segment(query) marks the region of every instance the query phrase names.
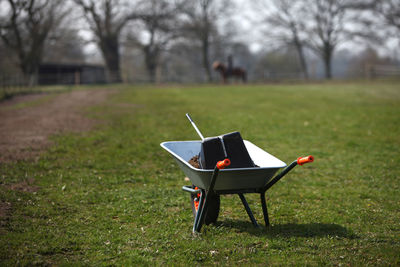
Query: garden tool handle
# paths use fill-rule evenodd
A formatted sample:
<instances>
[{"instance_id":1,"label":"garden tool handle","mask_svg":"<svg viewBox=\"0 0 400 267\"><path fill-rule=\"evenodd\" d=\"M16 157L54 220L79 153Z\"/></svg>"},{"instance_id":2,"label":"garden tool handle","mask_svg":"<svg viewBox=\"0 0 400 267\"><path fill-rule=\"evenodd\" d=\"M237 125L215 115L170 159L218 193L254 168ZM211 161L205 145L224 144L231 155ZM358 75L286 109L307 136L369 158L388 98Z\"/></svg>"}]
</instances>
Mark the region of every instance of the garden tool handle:
<instances>
[{"instance_id":1,"label":"garden tool handle","mask_svg":"<svg viewBox=\"0 0 400 267\"><path fill-rule=\"evenodd\" d=\"M231 161L227 158L223 160L218 162L217 163L216 165L218 169L225 169L223 168L228 167L231 163Z\"/></svg>"},{"instance_id":2,"label":"garden tool handle","mask_svg":"<svg viewBox=\"0 0 400 267\"><path fill-rule=\"evenodd\" d=\"M200 131L197 127L196 125L190 116L189 113L186 113L186 116L192 125L195 130L202 140L203 142L204 138L204 137Z\"/></svg>"},{"instance_id":3,"label":"garden tool handle","mask_svg":"<svg viewBox=\"0 0 400 267\"><path fill-rule=\"evenodd\" d=\"M314 161L314 157L311 155L304 157L300 157L297 159L297 163L298 165L302 165L306 163L310 163Z\"/></svg>"}]
</instances>

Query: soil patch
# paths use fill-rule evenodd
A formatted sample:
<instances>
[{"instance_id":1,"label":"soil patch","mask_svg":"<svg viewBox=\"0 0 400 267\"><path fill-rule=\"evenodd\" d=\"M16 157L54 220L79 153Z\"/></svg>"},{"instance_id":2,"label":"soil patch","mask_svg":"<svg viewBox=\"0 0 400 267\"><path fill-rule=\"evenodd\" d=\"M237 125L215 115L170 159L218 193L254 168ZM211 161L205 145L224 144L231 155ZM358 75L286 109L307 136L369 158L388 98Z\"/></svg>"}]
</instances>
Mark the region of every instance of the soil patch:
<instances>
[{"instance_id":1,"label":"soil patch","mask_svg":"<svg viewBox=\"0 0 400 267\"><path fill-rule=\"evenodd\" d=\"M12 205L11 203L7 202L0 201L0 236L5 232L4 228L6 225L9 219L11 213Z\"/></svg>"},{"instance_id":2,"label":"soil patch","mask_svg":"<svg viewBox=\"0 0 400 267\"><path fill-rule=\"evenodd\" d=\"M193 157L187 162L191 165L195 168L196 168L200 169L199 156L197 155Z\"/></svg>"},{"instance_id":3,"label":"soil patch","mask_svg":"<svg viewBox=\"0 0 400 267\"><path fill-rule=\"evenodd\" d=\"M8 218L6 217L10 214L11 208L11 203L7 202L0 202L0 226L4 223L1 220L4 218Z\"/></svg>"},{"instance_id":4,"label":"soil patch","mask_svg":"<svg viewBox=\"0 0 400 267\"><path fill-rule=\"evenodd\" d=\"M30 178L28 179L18 183L12 184L8 186L7 187L12 190L31 193L36 192L39 190L39 187L34 185L35 180L32 178Z\"/></svg>"},{"instance_id":5,"label":"soil patch","mask_svg":"<svg viewBox=\"0 0 400 267\"><path fill-rule=\"evenodd\" d=\"M17 108L13 108L13 106L32 101L39 101L47 94L16 96L9 100L0 102L0 163L5 162L11 162L19 160L32 160L37 159L40 153L50 146L49 136L56 134L67 132L80 132L90 130L96 123L96 121L85 116L83 110L88 107L104 102L115 90L103 89L105 90L78 90L65 93L58 93L53 97L44 100L38 105L34 105Z\"/></svg>"},{"instance_id":6,"label":"soil patch","mask_svg":"<svg viewBox=\"0 0 400 267\"><path fill-rule=\"evenodd\" d=\"M25 103L30 102L43 98L44 95L48 95L49 94L41 93L35 93L37 94L32 94L16 95L11 98L1 100L0 103L1 108L6 107L11 107L21 103Z\"/></svg>"}]
</instances>

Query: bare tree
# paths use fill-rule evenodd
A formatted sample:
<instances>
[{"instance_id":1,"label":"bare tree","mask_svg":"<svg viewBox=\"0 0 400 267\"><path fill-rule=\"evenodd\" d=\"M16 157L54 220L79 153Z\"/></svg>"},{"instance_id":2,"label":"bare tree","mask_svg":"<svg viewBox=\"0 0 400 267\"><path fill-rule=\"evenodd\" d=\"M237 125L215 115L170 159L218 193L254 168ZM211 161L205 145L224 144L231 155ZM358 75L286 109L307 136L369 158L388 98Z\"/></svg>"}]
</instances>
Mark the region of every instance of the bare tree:
<instances>
[{"instance_id":1,"label":"bare tree","mask_svg":"<svg viewBox=\"0 0 400 267\"><path fill-rule=\"evenodd\" d=\"M110 82L121 82L120 67L120 42L121 32L128 22L128 21L136 17L135 16L132 11L132 7L126 2L115 0L106 0L102 1L88 0L74 0L76 4L80 6L84 12L85 18L89 25L92 32L95 36L97 45L102 53L108 72L108 78Z\"/></svg>"},{"instance_id":2,"label":"bare tree","mask_svg":"<svg viewBox=\"0 0 400 267\"><path fill-rule=\"evenodd\" d=\"M227 1L203 0L188 0L186 6L183 11L187 18L184 27L184 34L188 37L200 41L203 67L208 81L212 81L210 58L210 48L213 36L217 35L218 33L217 21L226 15L230 5Z\"/></svg>"},{"instance_id":3,"label":"bare tree","mask_svg":"<svg viewBox=\"0 0 400 267\"><path fill-rule=\"evenodd\" d=\"M255 1L256 12L260 13L262 17L261 21L267 28L267 38L280 45L289 46L293 46L296 50L300 65L305 79L308 79L308 71L307 64L304 53L304 32L303 34L304 25L302 16L298 16L301 11L301 1L297 0L271 0L270 2L260 1Z\"/></svg>"},{"instance_id":4,"label":"bare tree","mask_svg":"<svg viewBox=\"0 0 400 267\"><path fill-rule=\"evenodd\" d=\"M376 11L383 16L383 17L385 24L393 27L397 29L397 32L400 37L400 0L389 0L381 1L375 0L376 7Z\"/></svg>"},{"instance_id":5,"label":"bare tree","mask_svg":"<svg viewBox=\"0 0 400 267\"><path fill-rule=\"evenodd\" d=\"M375 35L365 22L362 11L369 5L359 0L304 0L301 16L303 16L304 22L304 31L306 35L306 40L305 44L317 54L323 61L325 69L325 76L328 80L332 78L332 70L331 68L333 55L338 46L346 42L352 41L365 42L367 39L371 41L377 41Z\"/></svg>"},{"instance_id":6,"label":"bare tree","mask_svg":"<svg viewBox=\"0 0 400 267\"><path fill-rule=\"evenodd\" d=\"M164 0L150 0L148 1L143 1L139 9L139 14L137 18L137 25L141 31L139 32L142 34L135 33L129 35L128 42L140 47L144 54L146 68L151 82L156 82L156 71L160 63L161 54L166 48L169 43L180 35L177 17L180 7L180 3L175 1L175 2Z\"/></svg>"},{"instance_id":7,"label":"bare tree","mask_svg":"<svg viewBox=\"0 0 400 267\"><path fill-rule=\"evenodd\" d=\"M36 81L38 69L43 57L43 51L45 43L49 36L50 31L58 26L65 17L67 13L61 0L9 0L1 2L2 7L6 7L6 11L1 15L0 22L0 35L6 46L16 52L22 72L29 77L29 85L33 85Z\"/></svg>"},{"instance_id":8,"label":"bare tree","mask_svg":"<svg viewBox=\"0 0 400 267\"><path fill-rule=\"evenodd\" d=\"M59 27L56 32L52 32L48 40L45 45L43 56L43 61L47 63L68 63L81 64L85 63L85 58L86 56L83 50L84 42L83 38L79 35L77 29L70 28L66 25L65 27Z\"/></svg>"},{"instance_id":9,"label":"bare tree","mask_svg":"<svg viewBox=\"0 0 400 267\"><path fill-rule=\"evenodd\" d=\"M347 7L345 7L351 11L355 11L356 21L358 21L360 26L363 27L359 35L364 37L364 40L368 41L366 48L366 51L372 47L381 47L382 49L384 43L388 44L388 40L396 40L400 43L400 0L387 0L383 1L377 0L353 0L350 3L346 3Z\"/></svg>"},{"instance_id":10,"label":"bare tree","mask_svg":"<svg viewBox=\"0 0 400 267\"><path fill-rule=\"evenodd\" d=\"M16 53L10 53L9 49L4 43L0 41L0 59L1 57L0 64L0 80L3 80L7 78L5 77L9 77L18 76L21 72L21 68L17 65L18 59Z\"/></svg>"},{"instance_id":11,"label":"bare tree","mask_svg":"<svg viewBox=\"0 0 400 267\"><path fill-rule=\"evenodd\" d=\"M332 78L331 64L334 51L338 45L340 43L346 40L347 36L347 30L344 25L347 23L345 15L346 9L344 5L345 0L308 0L303 2L304 4L303 9L304 19L308 20L308 24L305 25L307 36L307 44L315 53L321 57L324 63L325 71L325 76L328 80Z\"/></svg>"},{"instance_id":12,"label":"bare tree","mask_svg":"<svg viewBox=\"0 0 400 267\"><path fill-rule=\"evenodd\" d=\"M265 52L259 51L256 57L257 59L254 65L254 70L255 74L258 79L267 80L275 80L291 78L297 78L299 73L301 72L301 67L296 58L297 51L292 49L288 46L283 48L279 48Z\"/></svg>"}]
</instances>

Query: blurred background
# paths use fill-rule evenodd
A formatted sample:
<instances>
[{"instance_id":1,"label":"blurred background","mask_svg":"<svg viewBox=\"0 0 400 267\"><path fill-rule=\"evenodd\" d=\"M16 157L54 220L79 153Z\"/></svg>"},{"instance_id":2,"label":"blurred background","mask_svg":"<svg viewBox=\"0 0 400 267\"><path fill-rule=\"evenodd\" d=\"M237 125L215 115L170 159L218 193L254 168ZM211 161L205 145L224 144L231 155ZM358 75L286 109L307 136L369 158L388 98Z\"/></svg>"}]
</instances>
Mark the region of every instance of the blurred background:
<instances>
[{"instance_id":1,"label":"blurred background","mask_svg":"<svg viewBox=\"0 0 400 267\"><path fill-rule=\"evenodd\" d=\"M400 76L400 0L231 0L81 0L0 0L0 87L68 84L131 83L199 83L220 82L221 78L212 68L213 61L227 62L228 56L232 56L233 65L246 69L249 82L264 82L292 80L355 79L374 79Z\"/></svg>"}]
</instances>

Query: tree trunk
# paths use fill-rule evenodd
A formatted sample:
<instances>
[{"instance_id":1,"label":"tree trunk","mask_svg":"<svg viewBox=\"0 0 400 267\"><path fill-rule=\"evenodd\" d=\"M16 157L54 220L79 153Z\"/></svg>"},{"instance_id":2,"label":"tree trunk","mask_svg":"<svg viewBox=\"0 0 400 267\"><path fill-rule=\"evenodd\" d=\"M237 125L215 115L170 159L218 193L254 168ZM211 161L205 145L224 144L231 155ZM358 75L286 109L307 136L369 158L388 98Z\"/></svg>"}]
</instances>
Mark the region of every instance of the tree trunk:
<instances>
[{"instance_id":1,"label":"tree trunk","mask_svg":"<svg viewBox=\"0 0 400 267\"><path fill-rule=\"evenodd\" d=\"M120 60L118 40L117 38L107 38L109 39L102 40L101 44L100 44L103 56L105 60L106 65L108 74L108 81L111 83L119 83L123 80L121 79L120 66Z\"/></svg>"},{"instance_id":2,"label":"tree trunk","mask_svg":"<svg viewBox=\"0 0 400 267\"><path fill-rule=\"evenodd\" d=\"M212 82L212 78L211 73L209 59L209 45L208 34L206 34L203 39L202 42L202 46L203 62L203 66L206 73L207 80L208 82Z\"/></svg>"},{"instance_id":3,"label":"tree trunk","mask_svg":"<svg viewBox=\"0 0 400 267\"><path fill-rule=\"evenodd\" d=\"M147 59L146 62L146 68L148 73L149 79L149 80L151 83L155 83L156 81L156 72L157 66L155 64L147 63Z\"/></svg>"},{"instance_id":4,"label":"tree trunk","mask_svg":"<svg viewBox=\"0 0 400 267\"><path fill-rule=\"evenodd\" d=\"M324 55L323 55L325 70L325 78L329 80L332 79L331 63L332 55L332 48L329 46L331 45L326 44L324 48Z\"/></svg>"},{"instance_id":5,"label":"tree trunk","mask_svg":"<svg viewBox=\"0 0 400 267\"><path fill-rule=\"evenodd\" d=\"M38 79L39 66L41 61L39 57L40 57L39 52L37 53L31 53L27 55L25 53L23 58L20 57L20 66L24 77L22 82L25 86L32 87L36 85L37 85Z\"/></svg>"},{"instance_id":6,"label":"tree trunk","mask_svg":"<svg viewBox=\"0 0 400 267\"><path fill-rule=\"evenodd\" d=\"M307 63L305 59L303 48L302 44L300 42L296 37L295 40L295 47L296 47L300 62L301 67L304 77L305 80L308 80L309 78Z\"/></svg>"},{"instance_id":7,"label":"tree trunk","mask_svg":"<svg viewBox=\"0 0 400 267\"><path fill-rule=\"evenodd\" d=\"M149 46L145 46L144 49L145 61L147 72L149 77L149 81L152 83L156 83L156 73L158 65L158 52L155 47Z\"/></svg>"}]
</instances>

